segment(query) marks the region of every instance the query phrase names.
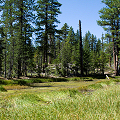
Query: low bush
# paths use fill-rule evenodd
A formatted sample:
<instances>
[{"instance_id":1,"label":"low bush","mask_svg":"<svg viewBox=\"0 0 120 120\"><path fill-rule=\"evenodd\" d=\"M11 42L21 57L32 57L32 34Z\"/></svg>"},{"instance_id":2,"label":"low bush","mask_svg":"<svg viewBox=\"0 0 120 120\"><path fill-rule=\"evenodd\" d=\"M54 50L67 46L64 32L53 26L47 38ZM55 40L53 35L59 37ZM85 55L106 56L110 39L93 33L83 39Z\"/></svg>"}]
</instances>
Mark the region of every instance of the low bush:
<instances>
[{"instance_id":1,"label":"low bush","mask_svg":"<svg viewBox=\"0 0 120 120\"><path fill-rule=\"evenodd\" d=\"M18 84L21 85L27 85L27 82L24 80L18 80Z\"/></svg>"},{"instance_id":2,"label":"low bush","mask_svg":"<svg viewBox=\"0 0 120 120\"><path fill-rule=\"evenodd\" d=\"M3 85L13 84L15 82L11 80L0 80L0 84Z\"/></svg>"},{"instance_id":3,"label":"low bush","mask_svg":"<svg viewBox=\"0 0 120 120\"><path fill-rule=\"evenodd\" d=\"M3 92L7 92L7 90L2 86L0 86L0 91Z\"/></svg>"}]
</instances>

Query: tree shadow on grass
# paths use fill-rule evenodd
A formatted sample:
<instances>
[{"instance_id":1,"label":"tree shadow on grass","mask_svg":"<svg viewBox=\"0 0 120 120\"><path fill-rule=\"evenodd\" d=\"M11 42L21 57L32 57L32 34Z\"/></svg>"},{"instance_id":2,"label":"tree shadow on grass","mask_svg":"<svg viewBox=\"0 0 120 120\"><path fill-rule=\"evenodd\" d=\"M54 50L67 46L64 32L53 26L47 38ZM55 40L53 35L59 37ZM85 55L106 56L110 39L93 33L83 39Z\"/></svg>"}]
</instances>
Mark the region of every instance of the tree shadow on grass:
<instances>
[{"instance_id":1,"label":"tree shadow on grass","mask_svg":"<svg viewBox=\"0 0 120 120\"><path fill-rule=\"evenodd\" d=\"M14 80L15 84L27 86L29 86L34 83L41 83L54 82L64 82L69 81L67 79L63 78L32 78L30 79L26 79ZM48 86L48 87L52 87L50 86ZM47 87L47 86L46 86L46 87Z\"/></svg>"},{"instance_id":2,"label":"tree shadow on grass","mask_svg":"<svg viewBox=\"0 0 120 120\"><path fill-rule=\"evenodd\" d=\"M55 87L53 86L47 85L43 86L45 85L30 85L30 87Z\"/></svg>"},{"instance_id":3,"label":"tree shadow on grass","mask_svg":"<svg viewBox=\"0 0 120 120\"><path fill-rule=\"evenodd\" d=\"M94 79L105 79L106 77L106 75L96 74L92 74L94 75L89 75L86 77L92 77Z\"/></svg>"}]
</instances>

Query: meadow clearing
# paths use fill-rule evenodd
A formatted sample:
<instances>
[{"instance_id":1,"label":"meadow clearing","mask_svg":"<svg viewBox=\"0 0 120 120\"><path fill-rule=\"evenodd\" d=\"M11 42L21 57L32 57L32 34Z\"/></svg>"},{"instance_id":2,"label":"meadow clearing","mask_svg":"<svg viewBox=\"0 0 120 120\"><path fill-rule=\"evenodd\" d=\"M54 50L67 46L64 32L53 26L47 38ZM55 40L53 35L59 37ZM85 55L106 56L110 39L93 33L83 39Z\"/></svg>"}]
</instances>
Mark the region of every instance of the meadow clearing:
<instances>
[{"instance_id":1,"label":"meadow clearing","mask_svg":"<svg viewBox=\"0 0 120 120\"><path fill-rule=\"evenodd\" d=\"M104 79L98 79L90 77L86 77L82 78L77 77L75 78L65 78L62 82L62 78L60 79L46 79L44 82L44 79L37 78L26 80L0 80L1 85L0 90L1 88L0 97L0 120L88 120L86 119L95 120L119 120L120 116L120 81L119 77L115 78L110 78L110 80Z\"/></svg>"}]
</instances>

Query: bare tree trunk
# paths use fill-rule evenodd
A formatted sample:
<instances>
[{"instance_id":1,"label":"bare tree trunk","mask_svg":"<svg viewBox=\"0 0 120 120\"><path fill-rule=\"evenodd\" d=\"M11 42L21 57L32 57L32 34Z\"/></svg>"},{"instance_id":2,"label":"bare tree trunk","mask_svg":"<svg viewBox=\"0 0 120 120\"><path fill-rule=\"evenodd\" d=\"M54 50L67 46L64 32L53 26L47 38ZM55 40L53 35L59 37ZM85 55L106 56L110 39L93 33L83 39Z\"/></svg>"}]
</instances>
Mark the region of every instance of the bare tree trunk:
<instances>
[{"instance_id":1,"label":"bare tree trunk","mask_svg":"<svg viewBox=\"0 0 120 120\"><path fill-rule=\"evenodd\" d=\"M5 43L5 54L4 67L4 78L6 78L6 41ZM7 38L6 37L6 39L7 39Z\"/></svg>"},{"instance_id":2,"label":"bare tree trunk","mask_svg":"<svg viewBox=\"0 0 120 120\"><path fill-rule=\"evenodd\" d=\"M80 59L81 71L81 73L82 77L84 73L83 72L83 50L82 43L82 39L81 26L81 21L79 19L79 26L80 38Z\"/></svg>"},{"instance_id":3,"label":"bare tree trunk","mask_svg":"<svg viewBox=\"0 0 120 120\"><path fill-rule=\"evenodd\" d=\"M27 77L27 66L25 61L25 77Z\"/></svg>"},{"instance_id":4,"label":"bare tree trunk","mask_svg":"<svg viewBox=\"0 0 120 120\"><path fill-rule=\"evenodd\" d=\"M116 70L116 60L115 47L114 38L112 38L113 46L113 53L114 65L114 70Z\"/></svg>"},{"instance_id":5,"label":"bare tree trunk","mask_svg":"<svg viewBox=\"0 0 120 120\"><path fill-rule=\"evenodd\" d=\"M109 67L111 67L111 57L109 57Z\"/></svg>"},{"instance_id":6,"label":"bare tree trunk","mask_svg":"<svg viewBox=\"0 0 120 120\"><path fill-rule=\"evenodd\" d=\"M54 59L56 59L56 50L55 43L55 39L54 41Z\"/></svg>"},{"instance_id":7,"label":"bare tree trunk","mask_svg":"<svg viewBox=\"0 0 120 120\"><path fill-rule=\"evenodd\" d=\"M104 57L102 60L102 73L104 76ZM104 51L103 44L103 40L104 38L102 33L102 51ZM102 55L103 57L103 52Z\"/></svg>"},{"instance_id":8,"label":"bare tree trunk","mask_svg":"<svg viewBox=\"0 0 120 120\"><path fill-rule=\"evenodd\" d=\"M20 9L20 18L19 18L19 23L20 23L20 35L19 35L19 41L20 41L20 44L22 43L22 27L23 27L23 0L20 1L20 8L19 9ZM17 65L18 65L17 68L18 70L17 70L17 78L19 78L21 74L22 75L22 72L21 72L21 56L20 56L22 52L21 48L22 49L21 47L19 47L19 53L18 53L18 64ZM20 45L21 46L21 45ZM23 46L22 46L23 47Z\"/></svg>"},{"instance_id":9,"label":"bare tree trunk","mask_svg":"<svg viewBox=\"0 0 120 120\"><path fill-rule=\"evenodd\" d=\"M119 41L118 43L119 37L118 39L119 35L118 31L119 29L119 20L117 20L117 23L116 27L117 25L116 30L116 72L115 73L117 77L119 75L118 66L118 61L119 61L118 57L119 51L119 47L118 49Z\"/></svg>"},{"instance_id":10,"label":"bare tree trunk","mask_svg":"<svg viewBox=\"0 0 120 120\"><path fill-rule=\"evenodd\" d=\"M116 53L116 70L115 73L117 77L118 75L118 55Z\"/></svg>"},{"instance_id":11,"label":"bare tree trunk","mask_svg":"<svg viewBox=\"0 0 120 120\"><path fill-rule=\"evenodd\" d=\"M26 52L25 53L26 49L26 45L27 35L26 37L27 32L26 34L27 29L27 25L25 25L25 35L24 48L23 55L24 59L23 63L24 61L24 69L25 77L27 77L27 61L26 63L27 59Z\"/></svg>"},{"instance_id":12,"label":"bare tree trunk","mask_svg":"<svg viewBox=\"0 0 120 120\"><path fill-rule=\"evenodd\" d=\"M12 53L13 49L12 51L13 47L12 45L14 44L12 44L10 48L10 54L9 63L9 67L8 78L11 78L12 77L12 73L13 63L12 65L13 61L12 63L13 59L14 59L12 54L14 53ZM13 26L12 25L12 21L10 19L10 32L11 36L10 40L11 38L11 43L13 43L13 29L12 31ZM10 9L10 18L12 18L12 11L11 10L13 9ZM13 3L10 3L10 7L12 4Z\"/></svg>"},{"instance_id":13,"label":"bare tree trunk","mask_svg":"<svg viewBox=\"0 0 120 120\"><path fill-rule=\"evenodd\" d=\"M50 46L50 51L49 51L51 54L52 50L52 46L51 48L52 44L52 38L50 33L50 44L49 42ZM51 64L51 60L52 60L51 56L49 56L49 64Z\"/></svg>"},{"instance_id":14,"label":"bare tree trunk","mask_svg":"<svg viewBox=\"0 0 120 120\"><path fill-rule=\"evenodd\" d=\"M44 42L44 54L43 63L44 63L43 67L43 71L45 74L45 68L47 67L48 61L47 59L48 55L47 57L48 47L48 25L47 21L48 19L48 15L47 11L48 9L48 5L46 5L45 11L46 13L45 18L46 22L45 25L45 29Z\"/></svg>"}]
</instances>

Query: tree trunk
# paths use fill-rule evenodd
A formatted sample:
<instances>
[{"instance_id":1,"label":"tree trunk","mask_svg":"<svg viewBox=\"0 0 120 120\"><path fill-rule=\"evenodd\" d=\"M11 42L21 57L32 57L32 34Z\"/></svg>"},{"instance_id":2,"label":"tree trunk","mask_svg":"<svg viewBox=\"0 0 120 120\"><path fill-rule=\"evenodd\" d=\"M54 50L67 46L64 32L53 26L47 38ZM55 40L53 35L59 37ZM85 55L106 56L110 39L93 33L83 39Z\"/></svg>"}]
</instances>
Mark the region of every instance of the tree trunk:
<instances>
[{"instance_id":1,"label":"tree trunk","mask_svg":"<svg viewBox=\"0 0 120 120\"><path fill-rule=\"evenodd\" d=\"M43 64L44 62L43 69L44 74L45 72L45 68L46 68L48 63L46 62L48 62L47 59L48 55L47 57L48 47L48 26L47 19L48 21L48 16L47 9L48 11L48 6L46 5L45 11L46 13L45 18L46 20L45 29L44 42L45 43L44 48L44 57L43 61L44 59Z\"/></svg>"},{"instance_id":2,"label":"tree trunk","mask_svg":"<svg viewBox=\"0 0 120 120\"><path fill-rule=\"evenodd\" d=\"M79 26L80 38L80 61L81 73L82 77L83 75L83 50L82 43L82 39L81 26L81 21L79 19Z\"/></svg>"},{"instance_id":3,"label":"tree trunk","mask_svg":"<svg viewBox=\"0 0 120 120\"><path fill-rule=\"evenodd\" d=\"M20 43L20 46L18 46L20 48L18 49L18 66L17 67L18 70L17 70L17 78L19 78L21 74L22 75L22 72L21 72L21 55L23 51L22 51L23 46L22 46L24 44L22 43L23 41L22 41L22 27L23 27L23 0L20 1L20 8L19 9L20 9L20 18L19 18L19 23L20 23L20 35L19 35L19 43ZM22 44L22 45L21 44ZM22 48L21 48L22 47Z\"/></svg>"},{"instance_id":4,"label":"tree trunk","mask_svg":"<svg viewBox=\"0 0 120 120\"><path fill-rule=\"evenodd\" d=\"M109 57L109 67L111 67L111 57Z\"/></svg>"},{"instance_id":5,"label":"tree trunk","mask_svg":"<svg viewBox=\"0 0 120 120\"><path fill-rule=\"evenodd\" d=\"M50 46L50 50L49 53L52 53L52 46L51 48L52 44L52 38L50 33L50 44L49 42ZM52 59L50 55L49 57L49 64L51 64L51 59Z\"/></svg>"},{"instance_id":6,"label":"tree trunk","mask_svg":"<svg viewBox=\"0 0 120 120\"><path fill-rule=\"evenodd\" d=\"M110 54L109 61L109 67L111 67L111 56ZM109 38L109 44L110 42L110 36ZM110 45L109 48L110 50Z\"/></svg>"},{"instance_id":7,"label":"tree trunk","mask_svg":"<svg viewBox=\"0 0 120 120\"><path fill-rule=\"evenodd\" d=\"M25 77L27 77L27 66L25 61Z\"/></svg>"},{"instance_id":8,"label":"tree trunk","mask_svg":"<svg viewBox=\"0 0 120 120\"><path fill-rule=\"evenodd\" d=\"M119 20L117 20L117 24L116 27L117 25L116 30L116 72L115 73L117 77L119 75L118 68L118 61L119 61L118 57L119 51L119 47L118 49L119 41L118 43L119 37L118 39L119 35L118 31L119 29Z\"/></svg>"},{"instance_id":9,"label":"tree trunk","mask_svg":"<svg viewBox=\"0 0 120 120\"><path fill-rule=\"evenodd\" d=\"M114 70L116 71L116 58L115 47L114 38L112 38L113 46L113 54L114 66ZM113 35L115 34L113 33L112 33ZM117 72L115 72L115 73L116 73Z\"/></svg>"},{"instance_id":10,"label":"tree trunk","mask_svg":"<svg viewBox=\"0 0 120 120\"><path fill-rule=\"evenodd\" d=\"M6 78L6 41L5 43L5 54L4 67L4 78ZM6 37L6 39L7 39L7 38Z\"/></svg>"},{"instance_id":11,"label":"tree trunk","mask_svg":"<svg viewBox=\"0 0 120 120\"><path fill-rule=\"evenodd\" d=\"M13 52L12 48L13 50L13 46L12 45L14 44L11 44L10 51L10 56L9 61L10 59L9 63L9 67L8 78L11 78L12 76L12 72L13 64L12 63L14 62L12 62L14 59L12 53L13 55L12 51ZM12 22L10 19L10 32L11 36L10 40L11 38L11 43L13 43L13 32L12 27L13 29ZM10 18L12 18L12 9L10 9ZM12 4L13 3L10 3L10 8Z\"/></svg>"},{"instance_id":12,"label":"tree trunk","mask_svg":"<svg viewBox=\"0 0 120 120\"><path fill-rule=\"evenodd\" d=\"M104 58L103 56L102 63L102 75L104 75ZM103 45L103 40L104 38L102 33L102 57L103 55L104 50Z\"/></svg>"},{"instance_id":13,"label":"tree trunk","mask_svg":"<svg viewBox=\"0 0 120 120\"><path fill-rule=\"evenodd\" d=\"M18 80L21 74L21 61L22 60L18 59L17 72L17 78Z\"/></svg>"}]
</instances>

